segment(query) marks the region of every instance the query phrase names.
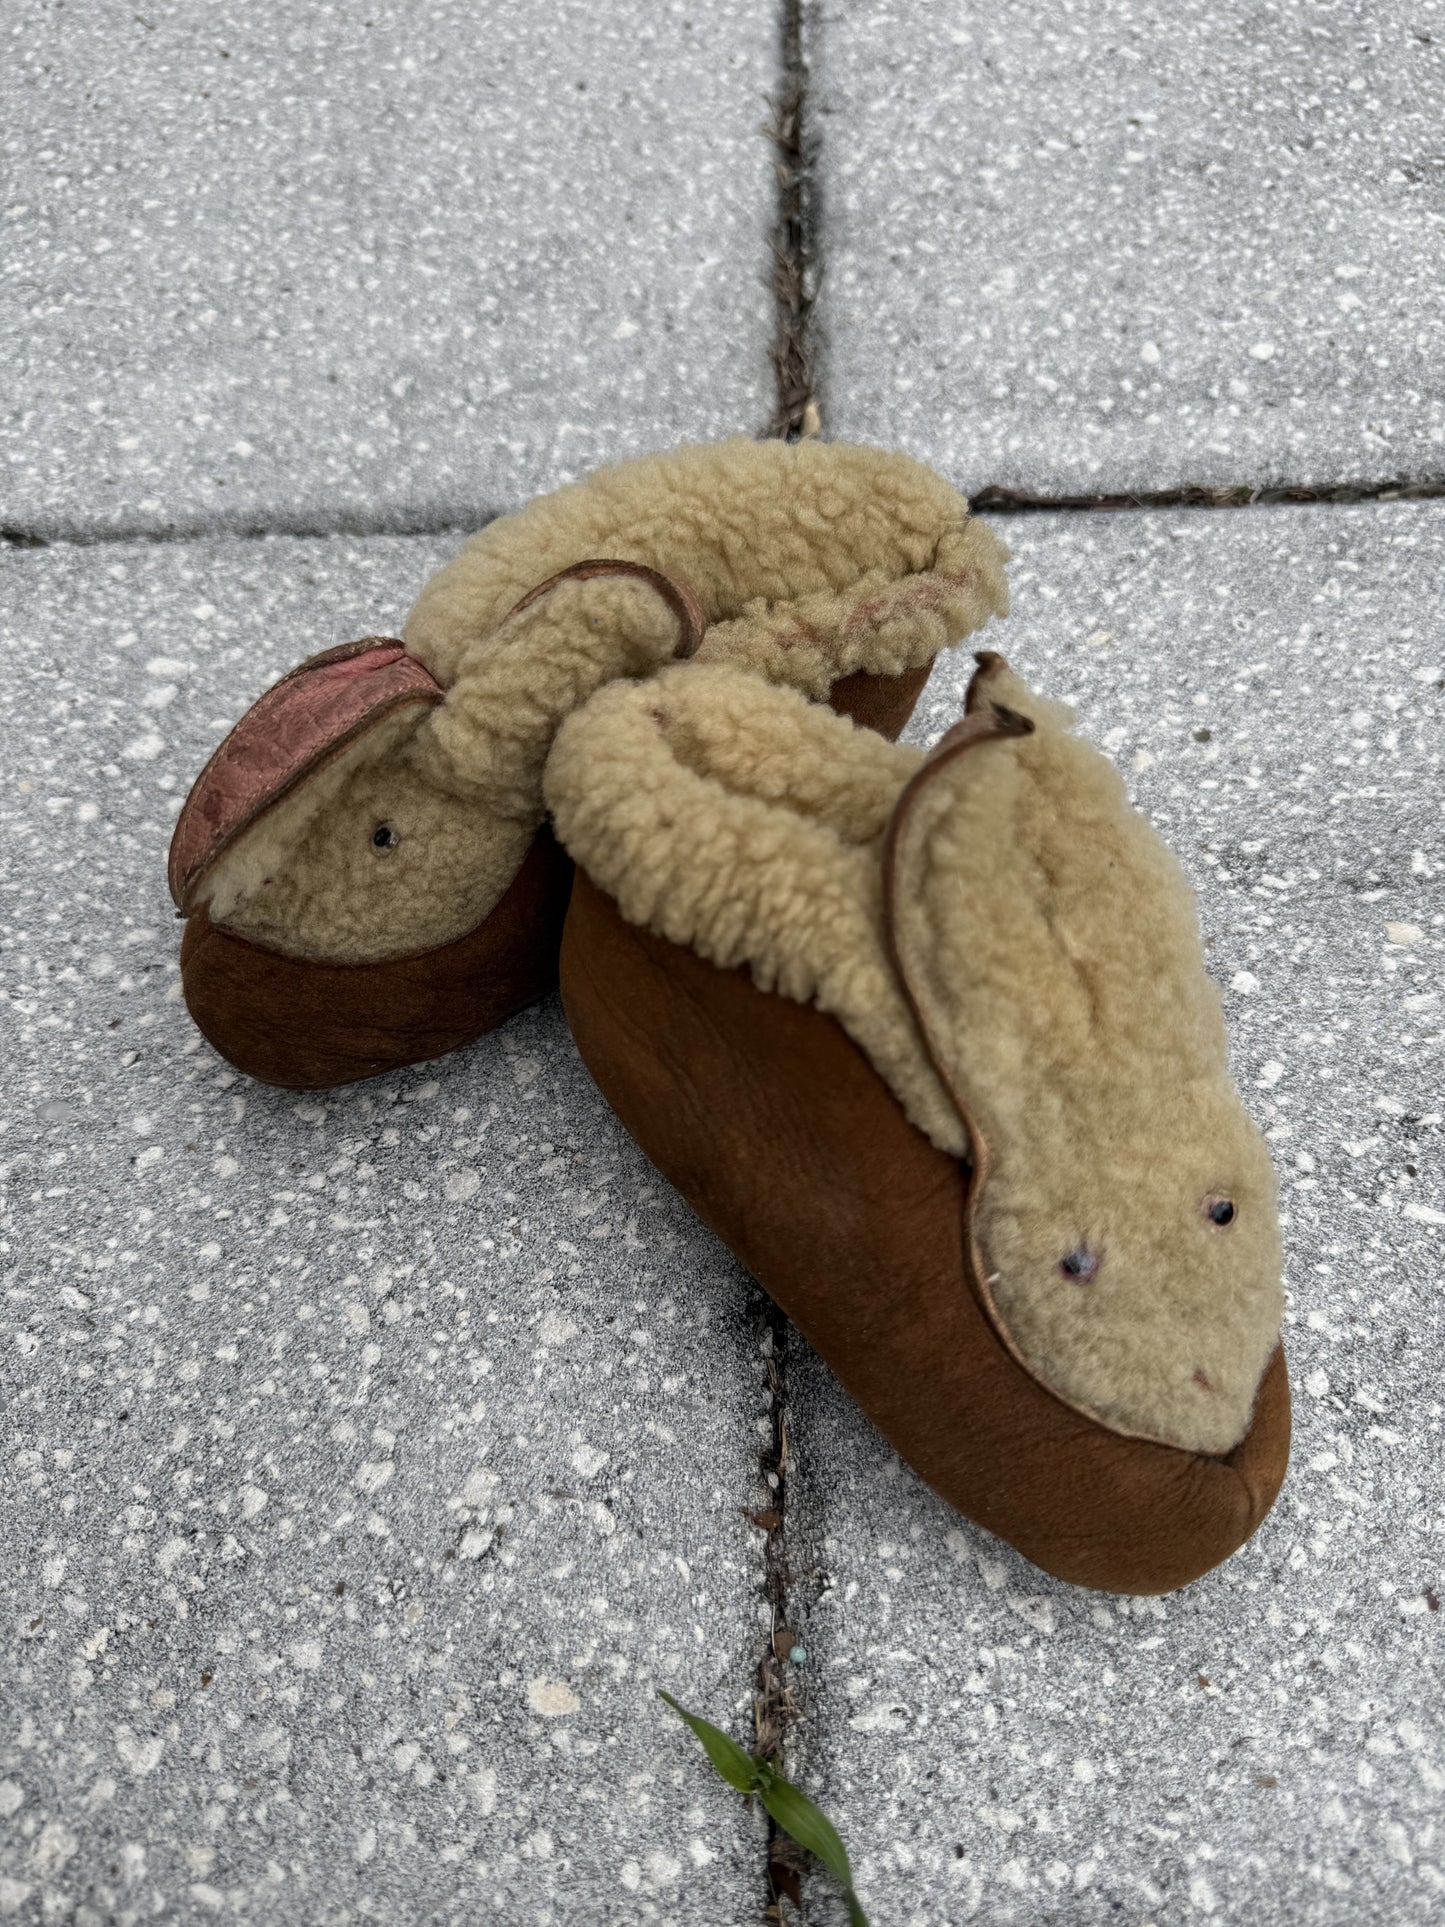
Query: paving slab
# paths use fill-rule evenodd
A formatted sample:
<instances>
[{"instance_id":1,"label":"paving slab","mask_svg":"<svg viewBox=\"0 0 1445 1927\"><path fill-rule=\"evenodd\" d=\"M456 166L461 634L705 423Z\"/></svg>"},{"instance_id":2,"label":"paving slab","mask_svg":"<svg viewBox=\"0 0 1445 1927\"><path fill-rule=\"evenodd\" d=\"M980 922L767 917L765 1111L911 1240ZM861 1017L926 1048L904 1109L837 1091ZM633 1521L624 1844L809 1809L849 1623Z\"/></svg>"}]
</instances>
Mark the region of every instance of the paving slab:
<instances>
[{"instance_id":1,"label":"paving slab","mask_svg":"<svg viewBox=\"0 0 1445 1927\"><path fill-rule=\"evenodd\" d=\"M1445 351L1445 320L1436 293L1443 230L1438 110L1445 79L1445 14L1437 0L1324 0L1307 8L1230 0L1085 0L1069 8L963 0L826 1L811 39L813 125L821 138L822 404L829 433L903 443L972 490L994 483L1051 494L1223 485L1436 478L1445 474L1445 410L1435 372Z\"/></svg>"},{"instance_id":2,"label":"paving slab","mask_svg":"<svg viewBox=\"0 0 1445 1927\"><path fill-rule=\"evenodd\" d=\"M761 128L778 67L775 8L755 0L670 5L382 0L272 0L223 17L199 0L116 11L16 0L0 36L0 169L6 177L0 247L0 522L43 533L260 526L411 528L471 522L617 455L764 427L772 410L770 252L775 176Z\"/></svg>"},{"instance_id":3,"label":"paving slab","mask_svg":"<svg viewBox=\"0 0 1445 1927\"><path fill-rule=\"evenodd\" d=\"M1445 779L1445 660L1435 602L1445 509L1427 505L1009 518L1015 614L989 636L1027 677L1076 703L1085 728L1112 752L1195 881L1244 1097L1269 1136L1282 1182L1295 1431L1291 1473L1273 1515L1234 1561L1178 1594L1155 1601L1096 1595L1055 1582L940 1502L901 1464L797 1339L789 1355L790 1527L805 1664L804 1780L841 1828L877 1917L912 1927L948 1922L1178 1925L1211 1919L1389 1927L1437 1919L1445 1899L1445 1724L1439 1697L1445 1591L1442 1260L1445 1256ZM925 741L960 711L964 664L937 670L913 732Z\"/></svg>"},{"instance_id":4,"label":"paving slab","mask_svg":"<svg viewBox=\"0 0 1445 1927\"><path fill-rule=\"evenodd\" d=\"M445 550L440 542L334 539L56 548L0 558L5 863L0 918L6 1073L0 1103L0 1538L0 1915L94 1927L156 1919L752 1923L761 1911L763 1840L653 1688L746 1729L762 1592L756 1507L765 1370L752 1288L623 1137L579 1064L554 1002L446 1061L329 1094L277 1093L235 1076L194 1032L180 999L163 855L178 798L225 723L301 653L389 625Z\"/></svg>"}]
</instances>

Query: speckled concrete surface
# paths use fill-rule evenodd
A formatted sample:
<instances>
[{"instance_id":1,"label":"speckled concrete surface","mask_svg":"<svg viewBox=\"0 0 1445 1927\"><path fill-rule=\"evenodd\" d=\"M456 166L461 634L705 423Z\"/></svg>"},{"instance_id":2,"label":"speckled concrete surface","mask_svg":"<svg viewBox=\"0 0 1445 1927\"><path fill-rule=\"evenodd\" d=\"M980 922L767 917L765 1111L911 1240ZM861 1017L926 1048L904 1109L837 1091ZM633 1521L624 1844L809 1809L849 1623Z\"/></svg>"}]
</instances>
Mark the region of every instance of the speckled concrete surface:
<instances>
[{"instance_id":1,"label":"speckled concrete surface","mask_svg":"<svg viewBox=\"0 0 1445 1927\"><path fill-rule=\"evenodd\" d=\"M550 1004L444 1063L304 1100L239 1079L200 1041L180 1002L163 858L173 809L221 727L298 654L395 622L442 543L281 541L53 550L0 558L3 1029L0 1184L0 1915L97 1927L148 1920L743 1923L759 1917L762 1850L747 1818L652 1691L657 1684L745 1730L761 1594L754 1506L765 1389L748 1284L613 1125Z\"/></svg>"},{"instance_id":2,"label":"speckled concrete surface","mask_svg":"<svg viewBox=\"0 0 1445 1927\"><path fill-rule=\"evenodd\" d=\"M1027 675L1077 702L1085 727L1111 749L1197 883L1244 1094L1270 1136L1283 1182L1296 1426L1292 1470L1280 1503L1253 1543L1223 1570L1160 1602L1094 1596L1053 1582L926 1492L797 1342L790 1357L793 1557L807 1648L806 1780L840 1825L878 1919L900 1924L1279 1922L1378 1927L1436 1920L1445 1904L1445 1728L1438 1694L1445 1616L1440 1270L1445 1253L1445 642L1436 607L1445 510L1425 506L1009 519L1016 613L990 637ZM958 711L965 665L937 670L914 732L930 736Z\"/></svg>"},{"instance_id":3,"label":"speckled concrete surface","mask_svg":"<svg viewBox=\"0 0 1445 1927\"><path fill-rule=\"evenodd\" d=\"M612 456L762 426L770 413L772 163L759 131L778 70L777 6L270 5L227 20L192 2L111 12L21 0L1 22L0 529L197 533L186 544L0 553L0 816L0 1289L0 1918L101 1927L158 1920L749 1924L762 1916L764 1836L651 1693L657 1683L744 1735L763 1609L756 1455L769 1434L757 1296L615 1127L548 1004L454 1060L300 1101L235 1078L193 1033L180 1003L162 859L174 808L215 738L274 675L328 642L394 628L450 540L213 540L225 528L463 528ZM789 1563L805 1658L791 1763L841 1824L877 1927L1186 1927L1198 1920L1401 1927L1445 1910L1440 1262L1445 1254L1445 633L1436 616L1444 508L1013 518L1015 619L989 638L1082 709L1198 882L1246 1094L1270 1133L1284 1179L1297 1428L1292 1478L1266 1529L1226 1570L1163 1602L1110 1600L1054 1584L921 1489L795 1338L789 1352ZM1445 33L1441 1L1029 5L824 3L811 21L823 247L821 392L829 432L908 447L958 480L1059 492L1441 474L1438 115ZM958 713L968 660L938 670L911 733L929 741ZM838 1912L815 1879L807 1918Z\"/></svg>"},{"instance_id":4,"label":"speckled concrete surface","mask_svg":"<svg viewBox=\"0 0 1445 1927\"><path fill-rule=\"evenodd\" d=\"M822 142L823 415L830 432L901 442L972 489L992 482L1056 493L1214 483L1317 482L1445 475L1445 415L1436 374L1445 346L1438 287L1441 244L1439 104L1445 84L1445 11L1437 0L1265 0L1084 0L1069 9L981 0L909 0L907 5L823 3L812 40L814 125Z\"/></svg>"},{"instance_id":5,"label":"speckled concrete surface","mask_svg":"<svg viewBox=\"0 0 1445 1927\"><path fill-rule=\"evenodd\" d=\"M191 1L111 10L14 0L0 26L0 172L5 175L0 286L0 521L41 531L273 525L411 527L472 521L607 459L682 440L761 430L772 412L767 236L774 200L772 163L760 129L777 68L775 10L749 0L598 7L582 0L541 8L521 0L305 1L221 10Z\"/></svg>"}]
</instances>

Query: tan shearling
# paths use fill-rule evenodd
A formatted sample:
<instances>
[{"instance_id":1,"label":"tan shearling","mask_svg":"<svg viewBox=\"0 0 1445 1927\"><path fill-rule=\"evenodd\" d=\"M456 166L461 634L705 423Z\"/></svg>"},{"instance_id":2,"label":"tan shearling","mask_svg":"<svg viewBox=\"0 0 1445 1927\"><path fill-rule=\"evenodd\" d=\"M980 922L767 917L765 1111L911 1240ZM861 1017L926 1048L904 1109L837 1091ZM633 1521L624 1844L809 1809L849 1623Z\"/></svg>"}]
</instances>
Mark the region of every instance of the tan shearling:
<instances>
[{"instance_id":1,"label":"tan shearling","mask_svg":"<svg viewBox=\"0 0 1445 1927\"><path fill-rule=\"evenodd\" d=\"M665 670L644 687L610 686L562 726L544 777L561 842L628 918L724 967L747 963L757 984L835 1015L933 1142L958 1156L969 1150L968 1118L983 1152L975 1221L993 1313L1006 1340L1043 1383L1111 1428L1214 1454L1228 1451L1248 1429L1255 1391L1281 1326L1280 1251L1269 1156L1230 1084L1220 1000L1205 973L1193 899L1176 862L1129 802L1113 766L1072 733L1068 711L1037 699L994 657L970 699L997 701L1033 720L1033 734L975 745L923 784L899 834L898 977L890 960L881 875L884 831L921 758L727 668ZM1236 1213L1227 1227L1208 1220L1209 1201L1229 1198Z\"/></svg>"},{"instance_id":2,"label":"tan shearling","mask_svg":"<svg viewBox=\"0 0 1445 1927\"><path fill-rule=\"evenodd\" d=\"M918 750L888 742L801 697L719 664L665 669L644 687L611 686L563 724L547 767L543 789L563 848L618 902L624 916L726 968L746 963L759 986L820 1007L844 1024L899 1095L914 1121L946 1148L961 1153L965 1139L957 1116L921 1053L905 998L886 960L882 921L880 842L899 791L924 759Z\"/></svg>"},{"instance_id":3,"label":"tan shearling","mask_svg":"<svg viewBox=\"0 0 1445 1927\"><path fill-rule=\"evenodd\" d=\"M1283 1307L1275 1183L1266 1147L1232 1088L1219 995L1206 973L1193 895L1175 858L1129 802L1117 770L1069 729L1066 711L1037 701L996 659L978 677L974 693L1033 719L1034 734L984 745L955 759L921 795L900 845L900 957L942 1068L988 1150L975 1224L998 1320L1037 1373L1066 1399L1117 1428L1221 1454L1247 1430L1258 1381L1278 1337ZM1211 1200L1229 1200L1235 1217L1222 1227L1206 1215Z\"/></svg>"},{"instance_id":4,"label":"tan shearling","mask_svg":"<svg viewBox=\"0 0 1445 1927\"><path fill-rule=\"evenodd\" d=\"M206 873L193 899L226 931L297 957L351 963L426 951L474 929L502 896L531 844L541 815L540 776L558 721L607 678L641 674L671 655L679 642L679 621L651 587L632 578L563 580L476 649L442 704L389 718L257 821ZM374 835L385 827L395 842L379 849Z\"/></svg>"},{"instance_id":5,"label":"tan shearling","mask_svg":"<svg viewBox=\"0 0 1445 1927\"><path fill-rule=\"evenodd\" d=\"M514 605L561 569L599 557L647 564L696 593L711 624L697 660L726 660L819 697L856 670L898 675L1006 611L1003 546L941 477L905 456L847 445L756 443L742 439L642 458L604 469L487 526L426 585L403 631L408 649L439 682L446 700L381 723L267 810L210 864L191 896L219 929L299 959L352 964L424 952L475 928L503 896L542 819L541 772L558 723L606 680L645 675L677 648L679 624L654 591L635 579L566 580L519 614ZM372 839L385 826L396 842L379 850Z\"/></svg>"},{"instance_id":6,"label":"tan shearling","mask_svg":"<svg viewBox=\"0 0 1445 1927\"><path fill-rule=\"evenodd\" d=\"M936 473L905 455L849 444L737 440L658 454L607 467L486 526L426 584L403 630L407 646L445 687L460 674L464 659L531 584L584 557L603 555L645 563L686 584L699 597L710 626L698 659L732 662L822 698L832 683L859 669L892 676L931 657L1008 609L1003 567L1008 552L993 531L968 517L966 501Z\"/></svg>"}]
</instances>

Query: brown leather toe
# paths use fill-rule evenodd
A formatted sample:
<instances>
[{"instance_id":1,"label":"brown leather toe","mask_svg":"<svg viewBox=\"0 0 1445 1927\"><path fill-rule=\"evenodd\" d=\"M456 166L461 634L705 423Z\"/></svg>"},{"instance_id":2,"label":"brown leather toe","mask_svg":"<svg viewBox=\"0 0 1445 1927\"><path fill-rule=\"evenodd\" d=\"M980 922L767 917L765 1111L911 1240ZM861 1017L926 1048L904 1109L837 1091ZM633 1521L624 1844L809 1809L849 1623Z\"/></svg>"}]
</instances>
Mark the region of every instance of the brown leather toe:
<instances>
[{"instance_id":1,"label":"brown leather toe","mask_svg":"<svg viewBox=\"0 0 1445 1927\"><path fill-rule=\"evenodd\" d=\"M238 1069L264 1083L295 1089L336 1087L409 1064L439 1057L469 1043L547 993L556 984L558 947L573 868L547 829L542 829L504 896L484 921L463 937L424 952L372 963L334 964L287 957L216 927L201 908L188 918L181 947L182 987L190 1014L212 1045Z\"/></svg>"},{"instance_id":2,"label":"brown leather toe","mask_svg":"<svg viewBox=\"0 0 1445 1927\"><path fill-rule=\"evenodd\" d=\"M1060 1402L1005 1351L970 1285L968 1266L968 1172L916 1130L859 1049L833 1020L817 1010L756 989L746 969L722 971L683 948L626 923L612 900L579 871L563 936L560 983L569 1024L591 1074L641 1148L786 1311L893 1445L950 1503L1062 1580L1123 1593L1161 1593L1188 1583L1233 1553L1261 1523L1285 1477L1290 1435L1289 1389L1282 1352L1276 1352L1261 1386L1250 1433L1221 1459L1119 1435Z\"/></svg>"}]
</instances>

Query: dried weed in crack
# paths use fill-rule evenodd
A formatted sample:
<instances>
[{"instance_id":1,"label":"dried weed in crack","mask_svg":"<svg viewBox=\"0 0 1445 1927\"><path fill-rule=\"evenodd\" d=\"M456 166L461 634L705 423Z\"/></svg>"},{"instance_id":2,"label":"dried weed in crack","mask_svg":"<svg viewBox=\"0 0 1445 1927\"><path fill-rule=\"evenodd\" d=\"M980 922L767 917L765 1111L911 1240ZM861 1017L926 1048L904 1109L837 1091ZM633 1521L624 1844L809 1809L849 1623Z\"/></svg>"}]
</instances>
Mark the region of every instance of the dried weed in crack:
<instances>
[{"instance_id":1,"label":"dried weed in crack","mask_svg":"<svg viewBox=\"0 0 1445 1927\"><path fill-rule=\"evenodd\" d=\"M814 391L812 320L817 281L814 247L813 156L807 129L807 72L803 50L804 0L784 0L782 29L782 82L767 132L774 148L779 207L772 237L773 268L772 283L776 313L776 329L772 353L778 397L768 434L793 441L818 435L821 423Z\"/></svg>"},{"instance_id":2,"label":"dried weed in crack","mask_svg":"<svg viewBox=\"0 0 1445 1927\"><path fill-rule=\"evenodd\" d=\"M455 537L461 540L504 513L506 509L482 508L416 517L380 510L373 516L329 512L279 514L267 520L227 517L159 526L121 521L98 525L33 529L12 525L0 526L0 549L36 550L57 547L95 547L105 545L163 546L213 541L265 541L279 538L296 540Z\"/></svg>"},{"instance_id":3,"label":"dried weed in crack","mask_svg":"<svg viewBox=\"0 0 1445 1927\"><path fill-rule=\"evenodd\" d=\"M240 541L454 537L461 540L508 510L489 507L412 517L379 510L374 516L329 513L282 515L263 521L227 518L159 527L118 522L109 525L35 528L14 524L0 525L0 551L37 551L51 548L117 545L157 546L219 540ZM970 496L974 512L1001 515L1054 512L1118 512L1176 508L1236 509L1284 505L1325 506L1445 499L1445 478L1385 479L1370 481L1179 486L1150 491L1055 495L990 483ZM804 272L800 254L780 254L778 272L787 289L779 295L780 334L773 351L779 370L779 409L769 433L790 439L806 439L821 432L815 393L810 324L817 277Z\"/></svg>"}]
</instances>

